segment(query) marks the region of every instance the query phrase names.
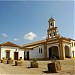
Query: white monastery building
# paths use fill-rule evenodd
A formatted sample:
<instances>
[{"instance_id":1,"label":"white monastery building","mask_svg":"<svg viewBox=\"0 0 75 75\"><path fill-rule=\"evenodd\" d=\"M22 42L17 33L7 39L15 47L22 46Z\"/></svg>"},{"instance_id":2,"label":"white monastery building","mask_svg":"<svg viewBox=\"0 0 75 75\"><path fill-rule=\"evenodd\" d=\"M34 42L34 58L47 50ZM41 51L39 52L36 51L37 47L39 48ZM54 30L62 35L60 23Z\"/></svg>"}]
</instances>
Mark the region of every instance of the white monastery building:
<instances>
[{"instance_id":1,"label":"white monastery building","mask_svg":"<svg viewBox=\"0 0 75 75\"><path fill-rule=\"evenodd\" d=\"M24 49L24 59L30 59L34 58L39 59L51 59L51 58L53 55L58 59L73 58L75 57L75 40L71 39L72 38L67 38L63 37L58 34L58 29L55 24L55 20L51 17L48 21L49 26L47 30L47 38L46 39L35 42L34 42L27 44L26 44L20 47Z\"/></svg>"},{"instance_id":2,"label":"white monastery building","mask_svg":"<svg viewBox=\"0 0 75 75\"><path fill-rule=\"evenodd\" d=\"M55 20L51 17L48 21L49 26L47 30L47 37L46 39L35 42L33 42L28 44L22 45L24 46L19 46L11 42L7 42L0 44L0 59L5 58L13 58L11 59L16 60L20 59L20 57L25 60L27 59L27 60L35 58L38 59L51 59L52 56L54 56L58 59L73 58L75 57L75 40L71 39L72 38L67 38L63 37L58 34L58 29L55 24Z\"/></svg>"}]
</instances>

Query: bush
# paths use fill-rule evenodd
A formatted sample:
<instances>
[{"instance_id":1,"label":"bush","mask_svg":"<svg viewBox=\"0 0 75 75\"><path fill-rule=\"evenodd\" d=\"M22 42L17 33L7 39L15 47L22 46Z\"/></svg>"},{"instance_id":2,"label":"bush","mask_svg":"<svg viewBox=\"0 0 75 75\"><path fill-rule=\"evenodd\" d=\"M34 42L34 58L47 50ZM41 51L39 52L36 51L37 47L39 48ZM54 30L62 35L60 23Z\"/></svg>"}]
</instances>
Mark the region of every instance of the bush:
<instances>
[{"instance_id":1,"label":"bush","mask_svg":"<svg viewBox=\"0 0 75 75\"><path fill-rule=\"evenodd\" d=\"M20 57L20 61L22 58L23 57Z\"/></svg>"},{"instance_id":2,"label":"bush","mask_svg":"<svg viewBox=\"0 0 75 75\"><path fill-rule=\"evenodd\" d=\"M8 58L8 60L11 60L11 58Z\"/></svg>"},{"instance_id":3,"label":"bush","mask_svg":"<svg viewBox=\"0 0 75 75\"><path fill-rule=\"evenodd\" d=\"M22 60L22 58L21 56L18 60L18 61Z\"/></svg>"},{"instance_id":4,"label":"bush","mask_svg":"<svg viewBox=\"0 0 75 75\"><path fill-rule=\"evenodd\" d=\"M6 58L3 57L2 59L4 60Z\"/></svg>"},{"instance_id":5,"label":"bush","mask_svg":"<svg viewBox=\"0 0 75 75\"><path fill-rule=\"evenodd\" d=\"M34 57L32 61L34 62L38 62L37 61Z\"/></svg>"},{"instance_id":6,"label":"bush","mask_svg":"<svg viewBox=\"0 0 75 75\"><path fill-rule=\"evenodd\" d=\"M38 64L36 59L34 57L33 60L31 62L31 68L38 68Z\"/></svg>"},{"instance_id":7,"label":"bush","mask_svg":"<svg viewBox=\"0 0 75 75\"><path fill-rule=\"evenodd\" d=\"M22 66L23 62L24 61L15 61L15 66Z\"/></svg>"},{"instance_id":8,"label":"bush","mask_svg":"<svg viewBox=\"0 0 75 75\"><path fill-rule=\"evenodd\" d=\"M31 62L31 68L38 68L38 63L36 62Z\"/></svg>"}]
</instances>

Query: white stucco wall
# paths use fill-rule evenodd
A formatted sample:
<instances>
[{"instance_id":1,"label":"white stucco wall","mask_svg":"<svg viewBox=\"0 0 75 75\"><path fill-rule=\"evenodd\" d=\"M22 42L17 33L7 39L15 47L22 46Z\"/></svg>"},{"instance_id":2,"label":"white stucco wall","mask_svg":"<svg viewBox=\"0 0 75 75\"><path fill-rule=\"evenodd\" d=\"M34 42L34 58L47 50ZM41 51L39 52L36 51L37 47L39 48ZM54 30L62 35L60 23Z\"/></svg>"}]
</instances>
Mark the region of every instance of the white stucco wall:
<instances>
[{"instance_id":1,"label":"white stucco wall","mask_svg":"<svg viewBox=\"0 0 75 75\"><path fill-rule=\"evenodd\" d=\"M44 45L40 45L42 46L39 46L35 48L34 49L29 51L29 57L30 59L34 58L38 58L39 59L44 58ZM42 53L39 53L39 47L41 51L42 48Z\"/></svg>"},{"instance_id":2,"label":"white stucco wall","mask_svg":"<svg viewBox=\"0 0 75 75\"><path fill-rule=\"evenodd\" d=\"M24 49L19 49L18 53L19 51L19 57L23 57L21 58L24 59Z\"/></svg>"},{"instance_id":3,"label":"white stucco wall","mask_svg":"<svg viewBox=\"0 0 75 75\"><path fill-rule=\"evenodd\" d=\"M71 45L71 46L72 58L73 56L73 51L74 53L74 58L75 56L75 46L74 45L75 41L70 41L72 42L71 43L73 42L73 46Z\"/></svg>"},{"instance_id":4,"label":"white stucco wall","mask_svg":"<svg viewBox=\"0 0 75 75\"><path fill-rule=\"evenodd\" d=\"M19 47L13 47L5 46L1 46L1 60L3 57L6 58L6 50L10 50L10 58L14 59L14 53L15 51L20 53L19 54L18 60L21 56L24 60L24 50L22 49L17 48Z\"/></svg>"}]
</instances>

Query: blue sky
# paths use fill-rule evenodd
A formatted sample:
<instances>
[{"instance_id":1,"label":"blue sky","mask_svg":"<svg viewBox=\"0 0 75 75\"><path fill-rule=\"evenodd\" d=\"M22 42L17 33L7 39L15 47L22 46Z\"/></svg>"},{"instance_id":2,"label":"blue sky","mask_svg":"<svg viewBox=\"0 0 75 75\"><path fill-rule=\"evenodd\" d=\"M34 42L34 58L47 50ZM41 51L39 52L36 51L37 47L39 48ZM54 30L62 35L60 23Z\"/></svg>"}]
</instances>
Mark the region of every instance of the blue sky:
<instances>
[{"instance_id":1,"label":"blue sky","mask_svg":"<svg viewBox=\"0 0 75 75\"><path fill-rule=\"evenodd\" d=\"M15 43L21 45L35 41L41 40L44 39L45 36L47 36L48 23L48 19L52 16L56 21L56 25L58 28L59 34L61 34L61 36L68 37L74 39L75 39L74 32L74 1L0 1L0 43L8 41L14 42Z\"/></svg>"}]
</instances>

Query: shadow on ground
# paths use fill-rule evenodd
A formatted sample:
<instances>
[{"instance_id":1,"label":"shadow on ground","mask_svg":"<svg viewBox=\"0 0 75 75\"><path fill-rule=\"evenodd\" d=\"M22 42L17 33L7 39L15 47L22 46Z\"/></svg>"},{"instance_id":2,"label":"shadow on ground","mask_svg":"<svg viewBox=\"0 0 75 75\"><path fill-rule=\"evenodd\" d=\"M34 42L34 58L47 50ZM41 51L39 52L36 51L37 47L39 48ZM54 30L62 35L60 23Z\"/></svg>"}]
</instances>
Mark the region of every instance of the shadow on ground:
<instances>
[{"instance_id":1,"label":"shadow on ground","mask_svg":"<svg viewBox=\"0 0 75 75\"><path fill-rule=\"evenodd\" d=\"M13 66L17 66L15 65L10 65Z\"/></svg>"},{"instance_id":2,"label":"shadow on ground","mask_svg":"<svg viewBox=\"0 0 75 75\"><path fill-rule=\"evenodd\" d=\"M52 72L48 71L42 71L45 73L51 73L52 75ZM57 73L56 71L55 73Z\"/></svg>"},{"instance_id":3,"label":"shadow on ground","mask_svg":"<svg viewBox=\"0 0 75 75\"><path fill-rule=\"evenodd\" d=\"M26 67L29 68L34 68L32 67Z\"/></svg>"}]
</instances>

